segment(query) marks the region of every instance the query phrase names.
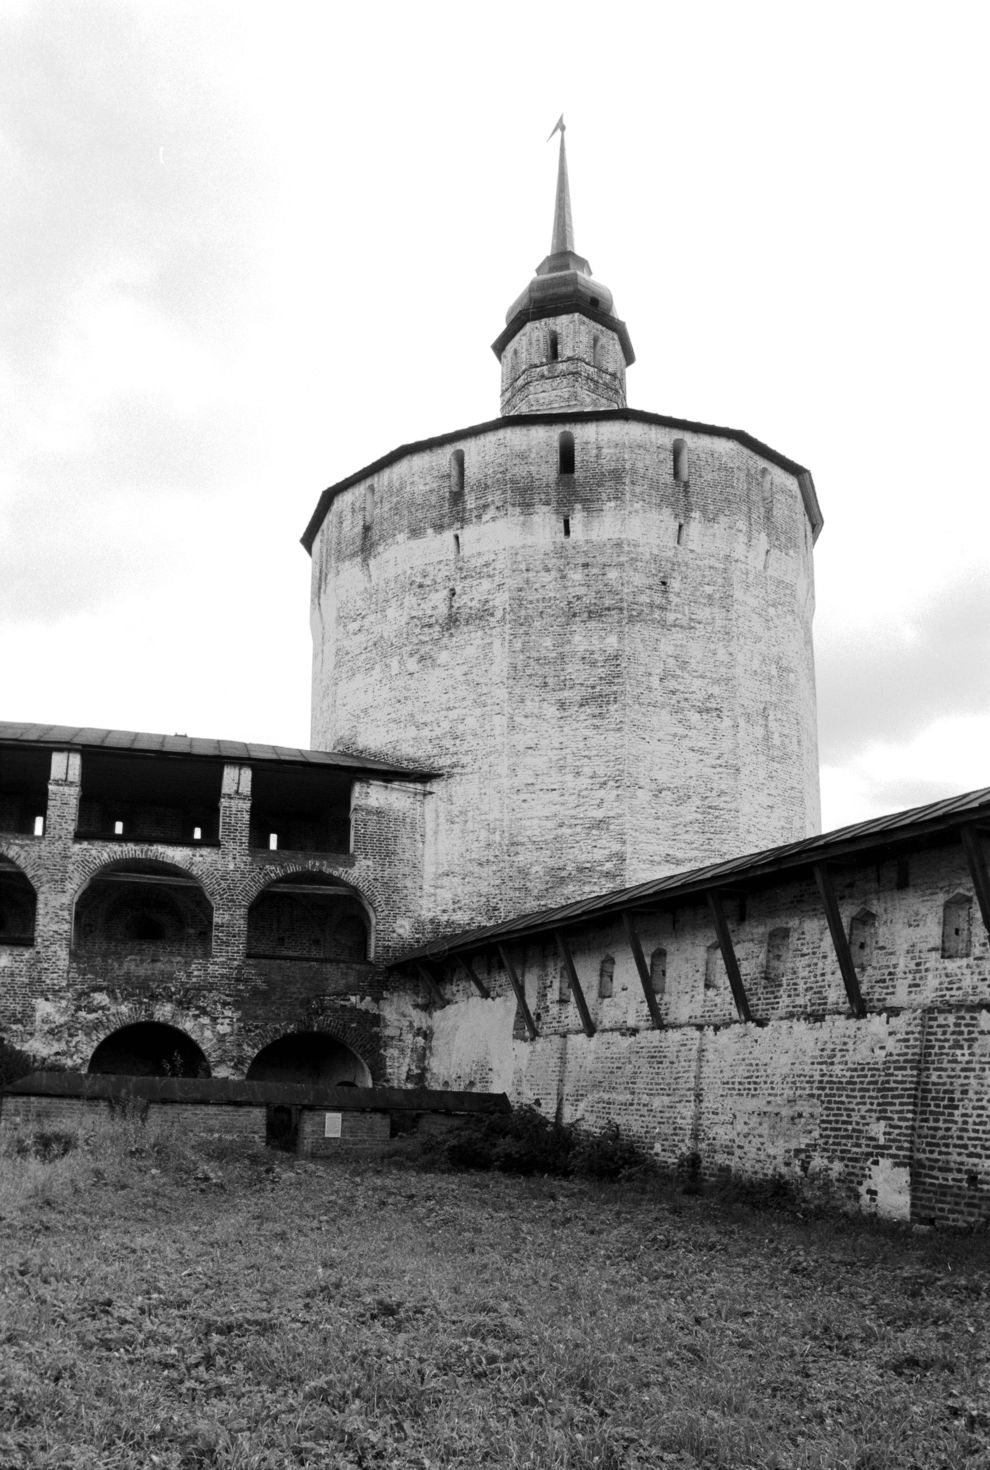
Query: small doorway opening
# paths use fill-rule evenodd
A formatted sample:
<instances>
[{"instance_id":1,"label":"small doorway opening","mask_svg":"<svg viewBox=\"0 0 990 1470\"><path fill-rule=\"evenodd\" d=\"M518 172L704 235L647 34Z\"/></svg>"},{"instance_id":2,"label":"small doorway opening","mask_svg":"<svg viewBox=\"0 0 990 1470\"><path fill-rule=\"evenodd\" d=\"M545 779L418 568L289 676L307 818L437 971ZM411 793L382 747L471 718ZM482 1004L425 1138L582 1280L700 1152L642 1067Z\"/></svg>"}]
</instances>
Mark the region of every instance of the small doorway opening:
<instances>
[{"instance_id":1,"label":"small doorway opening","mask_svg":"<svg viewBox=\"0 0 990 1470\"><path fill-rule=\"evenodd\" d=\"M297 1146L300 1108L281 1104L267 1106L266 1113L266 1145L271 1148L287 1152L295 1152Z\"/></svg>"}]
</instances>

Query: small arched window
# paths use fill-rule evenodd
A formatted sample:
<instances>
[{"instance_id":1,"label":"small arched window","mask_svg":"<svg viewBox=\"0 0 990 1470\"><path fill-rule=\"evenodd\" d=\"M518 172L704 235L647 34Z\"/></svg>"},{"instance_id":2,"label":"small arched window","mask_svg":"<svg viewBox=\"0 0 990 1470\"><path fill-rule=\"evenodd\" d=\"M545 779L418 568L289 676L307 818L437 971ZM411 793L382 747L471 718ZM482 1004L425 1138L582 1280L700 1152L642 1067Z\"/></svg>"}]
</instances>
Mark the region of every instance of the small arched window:
<instances>
[{"instance_id":1,"label":"small arched window","mask_svg":"<svg viewBox=\"0 0 990 1470\"><path fill-rule=\"evenodd\" d=\"M602 360L602 348L601 339L598 334L594 334L592 341L592 362L594 367L600 367Z\"/></svg>"},{"instance_id":2,"label":"small arched window","mask_svg":"<svg viewBox=\"0 0 990 1470\"><path fill-rule=\"evenodd\" d=\"M599 976L599 998L608 998L613 996L615 959L612 955L606 954L601 962Z\"/></svg>"},{"instance_id":3,"label":"small arched window","mask_svg":"<svg viewBox=\"0 0 990 1470\"><path fill-rule=\"evenodd\" d=\"M557 330L551 328L548 333L548 360L555 361L559 360L559 336Z\"/></svg>"},{"instance_id":4,"label":"small arched window","mask_svg":"<svg viewBox=\"0 0 990 1470\"><path fill-rule=\"evenodd\" d=\"M376 494L374 485L370 484L365 487L364 497L363 524L365 531L370 530L374 522L376 502Z\"/></svg>"},{"instance_id":5,"label":"small arched window","mask_svg":"<svg viewBox=\"0 0 990 1470\"><path fill-rule=\"evenodd\" d=\"M667 974L667 953L665 948L659 947L653 950L650 959L650 982L654 993L657 997L661 997L665 994Z\"/></svg>"},{"instance_id":6,"label":"small arched window","mask_svg":"<svg viewBox=\"0 0 990 1470\"><path fill-rule=\"evenodd\" d=\"M958 893L946 901L943 910L943 919L941 953L942 957L951 958L968 957L972 951L972 899L969 895Z\"/></svg>"},{"instance_id":7,"label":"small arched window","mask_svg":"<svg viewBox=\"0 0 990 1470\"><path fill-rule=\"evenodd\" d=\"M573 433L569 431L564 431L559 435L558 446L558 472L562 475L573 475L575 471L575 442Z\"/></svg>"},{"instance_id":8,"label":"small arched window","mask_svg":"<svg viewBox=\"0 0 990 1470\"><path fill-rule=\"evenodd\" d=\"M849 943L854 963L857 970L868 967L872 963L874 951L876 920L876 915L867 909L863 909L851 919L849 933Z\"/></svg>"},{"instance_id":9,"label":"small arched window","mask_svg":"<svg viewBox=\"0 0 990 1470\"><path fill-rule=\"evenodd\" d=\"M709 944L706 950L704 981L704 989L709 990L715 990L719 988L721 975L724 974L720 947L717 941Z\"/></svg>"},{"instance_id":10,"label":"small arched window","mask_svg":"<svg viewBox=\"0 0 990 1470\"><path fill-rule=\"evenodd\" d=\"M688 447L684 439L677 439L673 442L672 449L673 473L675 481L686 484L689 482L689 458Z\"/></svg>"},{"instance_id":11,"label":"small arched window","mask_svg":"<svg viewBox=\"0 0 990 1470\"><path fill-rule=\"evenodd\" d=\"M451 499L458 499L463 496L465 480L465 458L463 450L457 449L451 454L449 466L450 480L449 486Z\"/></svg>"}]
</instances>

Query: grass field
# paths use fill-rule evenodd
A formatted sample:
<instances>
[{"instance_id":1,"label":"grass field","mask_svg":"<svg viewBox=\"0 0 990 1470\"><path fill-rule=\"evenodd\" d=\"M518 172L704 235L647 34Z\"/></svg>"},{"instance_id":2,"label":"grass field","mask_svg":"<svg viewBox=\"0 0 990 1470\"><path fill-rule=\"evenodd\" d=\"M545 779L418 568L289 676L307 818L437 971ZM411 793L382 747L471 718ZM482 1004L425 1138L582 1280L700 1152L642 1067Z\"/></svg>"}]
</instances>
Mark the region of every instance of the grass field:
<instances>
[{"instance_id":1,"label":"grass field","mask_svg":"<svg viewBox=\"0 0 990 1470\"><path fill-rule=\"evenodd\" d=\"M397 1470L527 1466L547 1470L644 1470L661 1467L977 1470L990 1466L990 1272L986 1240L878 1230L857 1222L808 1220L676 1193L670 1186L425 1172L415 1168L304 1164L278 1154L192 1154L169 1137L121 1123L84 1149L50 1163L14 1156L0 1158L0 1470L111 1470L129 1466L282 1470L286 1467L393 1467Z\"/></svg>"}]
</instances>

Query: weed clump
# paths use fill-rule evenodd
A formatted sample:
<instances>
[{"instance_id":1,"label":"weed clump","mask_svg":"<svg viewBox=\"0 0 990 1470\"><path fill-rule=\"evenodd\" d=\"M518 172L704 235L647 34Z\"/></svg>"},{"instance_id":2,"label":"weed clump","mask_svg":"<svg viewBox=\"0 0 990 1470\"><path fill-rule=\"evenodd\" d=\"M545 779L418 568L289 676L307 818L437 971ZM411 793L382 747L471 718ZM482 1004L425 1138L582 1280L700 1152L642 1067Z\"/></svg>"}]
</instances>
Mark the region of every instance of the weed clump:
<instances>
[{"instance_id":1,"label":"weed clump","mask_svg":"<svg viewBox=\"0 0 990 1470\"><path fill-rule=\"evenodd\" d=\"M79 1145L79 1139L76 1134L57 1130L37 1130L29 1135L17 1137L14 1144L15 1153L20 1157L34 1158L44 1163L50 1163L65 1157Z\"/></svg>"},{"instance_id":2,"label":"weed clump","mask_svg":"<svg viewBox=\"0 0 990 1470\"><path fill-rule=\"evenodd\" d=\"M652 1159L638 1144L623 1136L614 1124L599 1133L591 1133L546 1117L537 1108L521 1106L510 1112L463 1124L453 1132L430 1140L424 1149L430 1162L453 1169L494 1170L510 1174L611 1179L655 1169Z\"/></svg>"}]
</instances>

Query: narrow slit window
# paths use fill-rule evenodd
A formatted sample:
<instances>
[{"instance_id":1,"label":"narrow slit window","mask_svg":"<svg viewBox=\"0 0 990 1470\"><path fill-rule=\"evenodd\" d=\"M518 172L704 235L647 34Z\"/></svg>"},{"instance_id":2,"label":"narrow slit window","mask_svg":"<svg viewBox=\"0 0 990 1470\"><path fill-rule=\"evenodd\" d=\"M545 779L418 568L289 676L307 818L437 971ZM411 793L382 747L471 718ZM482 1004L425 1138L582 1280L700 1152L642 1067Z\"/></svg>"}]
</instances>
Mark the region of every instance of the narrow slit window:
<instances>
[{"instance_id":1,"label":"narrow slit window","mask_svg":"<svg viewBox=\"0 0 990 1470\"><path fill-rule=\"evenodd\" d=\"M374 523L376 503L375 485L369 485L365 488L364 497L364 502L363 523L365 531L369 531Z\"/></svg>"},{"instance_id":2,"label":"narrow slit window","mask_svg":"<svg viewBox=\"0 0 990 1470\"><path fill-rule=\"evenodd\" d=\"M193 841L200 841L202 838L202 828L199 826L195 826L193 832Z\"/></svg>"},{"instance_id":3,"label":"narrow slit window","mask_svg":"<svg viewBox=\"0 0 990 1470\"><path fill-rule=\"evenodd\" d=\"M565 516L562 521L563 533L565 539L570 538L571 530L570 518Z\"/></svg>"},{"instance_id":4,"label":"narrow slit window","mask_svg":"<svg viewBox=\"0 0 990 1470\"><path fill-rule=\"evenodd\" d=\"M786 927L777 927L768 932L765 963L765 975L768 982L781 983L786 975L790 953L790 930Z\"/></svg>"},{"instance_id":5,"label":"narrow slit window","mask_svg":"<svg viewBox=\"0 0 990 1470\"><path fill-rule=\"evenodd\" d=\"M972 950L972 898L964 894L956 894L945 903L943 910L943 920L941 954L946 958L958 958L971 956Z\"/></svg>"},{"instance_id":6,"label":"narrow slit window","mask_svg":"<svg viewBox=\"0 0 990 1470\"><path fill-rule=\"evenodd\" d=\"M868 967L873 961L875 942L876 914L864 908L851 919L849 931L849 944L856 970Z\"/></svg>"},{"instance_id":7,"label":"narrow slit window","mask_svg":"<svg viewBox=\"0 0 990 1470\"><path fill-rule=\"evenodd\" d=\"M114 835L123 835L124 831L124 825L122 820L116 820L114 823Z\"/></svg>"},{"instance_id":8,"label":"narrow slit window","mask_svg":"<svg viewBox=\"0 0 990 1470\"><path fill-rule=\"evenodd\" d=\"M559 361L559 336L556 330L551 329L548 333L548 357L550 361Z\"/></svg>"},{"instance_id":9,"label":"narrow slit window","mask_svg":"<svg viewBox=\"0 0 990 1470\"><path fill-rule=\"evenodd\" d=\"M278 834L272 831L269 835L268 846L270 851L278 850Z\"/></svg>"},{"instance_id":10,"label":"narrow slit window","mask_svg":"<svg viewBox=\"0 0 990 1470\"><path fill-rule=\"evenodd\" d=\"M614 977L615 961L613 956L607 954L601 961L599 976L599 998L608 998L613 995L614 987Z\"/></svg>"},{"instance_id":11,"label":"narrow slit window","mask_svg":"<svg viewBox=\"0 0 990 1470\"><path fill-rule=\"evenodd\" d=\"M684 534L684 527L683 523L678 523L676 535L676 543L679 547L683 544Z\"/></svg>"},{"instance_id":12,"label":"narrow slit window","mask_svg":"<svg viewBox=\"0 0 990 1470\"><path fill-rule=\"evenodd\" d=\"M687 484L689 481L689 460L688 447L685 441L677 438L672 445L673 475L676 482Z\"/></svg>"},{"instance_id":13,"label":"narrow slit window","mask_svg":"<svg viewBox=\"0 0 990 1470\"><path fill-rule=\"evenodd\" d=\"M558 472L562 475L573 475L575 471L575 442L573 433L569 431L564 431L559 435L558 446Z\"/></svg>"},{"instance_id":14,"label":"narrow slit window","mask_svg":"<svg viewBox=\"0 0 990 1470\"><path fill-rule=\"evenodd\" d=\"M463 497L465 484L465 458L463 450L458 449L453 452L450 459L450 495L453 500Z\"/></svg>"},{"instance_id":15,"label":"narrow slit window","mask_svg":"<svg viewBox=\"0 0 990 1470\"><path fill-rule=\"evenodd\" d=\"M33 830L36 837L40 837L44 835L44 815L37 815L34 820L34 826Z\"/></svg>"},{"instance_id":16,"label":"narrow slit window","mask_svg":"<svg viewBox=\"0 0 990 1470\"><path fill-rule=\"evenodd\" d=\"M650 982L652 990L657 997L662 997L666 991L667 971L667 953L665 948L659 947L652 951L650 959Z\"/></svg>"},{"instance_id":17,"label":"narrow slit window","mask_svg":"<svg viewBox=\"0 0 990 1470\"><path fill-rule=\"evenodd\" d=\"M454 549L454 553L455 557L459 557L461 552L461 545L460 536L458 533L454 533L453 537Z\"/></svg>"}]
</instances>

